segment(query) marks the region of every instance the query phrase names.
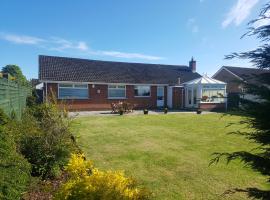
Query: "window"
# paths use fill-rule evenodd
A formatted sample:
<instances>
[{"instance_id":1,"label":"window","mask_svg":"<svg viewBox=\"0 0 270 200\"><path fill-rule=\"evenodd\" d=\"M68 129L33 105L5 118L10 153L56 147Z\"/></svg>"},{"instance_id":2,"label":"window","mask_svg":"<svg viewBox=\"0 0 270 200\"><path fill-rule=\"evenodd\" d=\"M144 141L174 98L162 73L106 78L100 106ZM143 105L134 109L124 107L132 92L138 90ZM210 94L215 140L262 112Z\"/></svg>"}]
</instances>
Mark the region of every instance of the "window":
<instances>
[{"instance_id":1,"label":"window","mask_svg":"<svg viewBox=\"0 0 270 200\"><path fill-rule=\"evenodd\" d=\"M150 97L150 86L134 86L134 93L135 97Z\"/></svg>"},{"instance_id":2,"label":"window","mask_svg":"<svg viewBox=\"0 0 270 200\"><path fill-rule=\"evenodd\" d=\"M126 96L126 86L124 85L108 85L108 98L114 98L116 99L121 98L125 98Z\"/></svg>"},{"instance_id":3,"label":"window","mask_svg":"<svg viewBox=\"0 0 270 200\"><path fill-rule=\"evenodd\" d=\"M223 103L225 100L225 89L221 89L221 88L219 89L203 89L202 92L202 97L201 101L204 102L210 102Z\"/></svg>"},{"instance_id":4,"label":"window","mask_svg":"<svg viewBox=\"0 0 270 200\"><path fill-rule=\"evenodd\" d=\"M188 104L191 105L192 103L192 92L191 88L188 88Z\"/></svg>"},{"instance_id":5,"label":"window","mask_svg":"<svg viewBox=\"0 0 270 200\"><path fill-rule=\"evenodd\" d=\"M85 99L89 98L88 88L88 84L59 84L58 87L59 94L58 95L59 99Z\"/></svg>"},{"instance_id":6,"label":"window","mask_svg":"<svg viewBox=\"0 0 270 200\"><path fill-rule=\"evenodd\" d=\"M197 104L197 89L195 88L193 88L193 104Z\"/></svg>"}]
</instances>

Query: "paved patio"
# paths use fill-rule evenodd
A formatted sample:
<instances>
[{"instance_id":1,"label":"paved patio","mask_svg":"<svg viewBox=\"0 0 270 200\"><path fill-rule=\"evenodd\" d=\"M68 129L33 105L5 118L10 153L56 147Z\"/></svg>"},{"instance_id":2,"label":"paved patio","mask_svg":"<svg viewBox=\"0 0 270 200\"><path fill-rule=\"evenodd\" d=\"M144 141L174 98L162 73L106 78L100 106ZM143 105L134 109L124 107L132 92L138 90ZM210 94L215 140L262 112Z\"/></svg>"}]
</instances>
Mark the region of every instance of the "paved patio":
<instances>
[{"instance_id":1,"label":"paved patio","mask_svg":"<svg viewBox=\"0 0 270 200\"><path fill-rule=\"evenodd\" d=\"M74 117L93 116L111 116L120 115L117 113L112 113L111 110L106 110L108 111L87 111L71 112L70 111L69 116ZM197 114L196 112L192 111L174 110L172 111L168 111L167 115L168 114ZM164 114L163 110L149 110L148 113L150 115L162 115ZM125 115L144 115L143 110L135 110L135 111L128 113L123 114ZM214 112L203 111L202 114L207 114L216 113Z\"/></svg>"}]
</instances>

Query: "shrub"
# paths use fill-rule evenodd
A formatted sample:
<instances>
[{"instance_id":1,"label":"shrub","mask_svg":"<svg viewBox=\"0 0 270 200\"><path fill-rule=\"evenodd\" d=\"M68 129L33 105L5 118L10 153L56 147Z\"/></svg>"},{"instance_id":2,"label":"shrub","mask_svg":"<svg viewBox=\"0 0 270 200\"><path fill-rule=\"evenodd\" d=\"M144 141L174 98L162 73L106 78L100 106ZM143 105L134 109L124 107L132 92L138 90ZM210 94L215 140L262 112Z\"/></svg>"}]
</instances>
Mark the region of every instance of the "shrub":
<instances>
[{"instance_id":1,"label":"shrub","mask_svg":"<svg viewBox=\"0 0 270 200\"><path fill-rule=\"evenodd\" d=\"M66 117L64 111L59 110L56 105L52 104L44 104L40 105L37 105L31 108L28 108L22 117L21 121L16 123L10 128L13 133L17 132L17 135L19 135L18 147L27 160L32 164L32 176L42 176L43 179L56 176L60 174L63 167L67 162L71 152L78 150L75 143L74 138L70 131L70 119Z\"/></svg>"},{"instance_id":2,"label":"shrub","mask_svg":"<svg viewBox=\"0 0 270 200\"><path fill-rule=\"evenodd\" d=\"M63 184L58 191L55 196L55 200L59 200L63 199L70 200L74 199L79 200L87 200L91 199L100 200L143 200L150 199L150 194L145 189L141 189L137 187L135 182L133 179L125 177L123 172L113 171L102 171L93 167L92 161L86 161L83 155L72 154L71 158L66 168L66 170L70 177L68 181Z\"/></svg>"},{"instance_id":3,"label":"shrub","mask_svg":"<svg viewBox=\"0 0 270 200\"><path fill-rule=\"evenodd\" d=\"M0 199L13 200L20 199L22 193L26 191L29 182L31 177L30 178L31 167L25 158L16 151L16 146L14 136L7 133L2 123L4 120L6 125L8 119L0 109L0 123L1 121L0 128Z\"/></svg>"}]
</instances>

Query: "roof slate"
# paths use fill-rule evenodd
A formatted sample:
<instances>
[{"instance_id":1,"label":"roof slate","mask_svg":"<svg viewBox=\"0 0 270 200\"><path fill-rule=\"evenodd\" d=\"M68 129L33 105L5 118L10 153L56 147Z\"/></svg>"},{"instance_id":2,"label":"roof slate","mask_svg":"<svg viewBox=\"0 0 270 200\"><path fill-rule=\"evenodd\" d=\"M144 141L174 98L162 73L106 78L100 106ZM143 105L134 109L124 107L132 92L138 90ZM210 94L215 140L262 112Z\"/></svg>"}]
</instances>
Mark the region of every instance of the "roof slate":
<instances>
[{"instance_id":1,"label":"roof slate","mask_svg":"<svg viewBox=\"0 0 270 200\"><path fill-rule=\"evenodd\" d=\"M224 68L225 68L245 81L249 82L250 83L258 83L261 81L257 79L261 77L259 76L266 73L269 73L270 75L270 71L265 69L251 68L236 67L228 66L224 66Z\"/></svg>"},{"instance_id":2,"label":"roof slate","mask_svg":"<svg viewBox=\"0 0 270 200\"><path fill-rule=\"evenodd\" d=\"M197 73L193 73L188 66L178 65L147 64L143 63L134 63L120 62L104 61L62 57L40 55L39 58L39 79L42 81L59 81L82 82L109 83L118 83L141 84L167 84L174 85L178 83L178 79L179 77L182 83L201 77L201 75Z\"/></svg>"}]
</instances>

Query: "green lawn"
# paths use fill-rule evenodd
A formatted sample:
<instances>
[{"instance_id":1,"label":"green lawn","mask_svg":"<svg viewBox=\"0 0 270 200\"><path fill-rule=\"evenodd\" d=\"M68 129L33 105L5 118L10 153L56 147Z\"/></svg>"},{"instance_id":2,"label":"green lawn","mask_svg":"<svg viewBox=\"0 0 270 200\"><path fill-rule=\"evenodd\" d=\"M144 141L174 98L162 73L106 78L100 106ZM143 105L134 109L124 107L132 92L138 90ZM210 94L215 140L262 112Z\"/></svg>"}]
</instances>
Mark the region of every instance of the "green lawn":
<instances>
[{"instance_id":1,"label":"green lawn","mask_svg":"<svg viewBox=\"0 0 270 200\"><path fill-rule=\"evenodd\" d=\"M79 136L78 141L88 158L94 161L96 166L102 169L125 170L126 174L134 177L141 183L155 193L155 199L182 199L186 200L197 199L213 200L222 199L248 199L244 194L222 195L226 190L235 188L258 187L265 189L266 178L235 161L228 165L224 161L216 165L208 166L212 153L226 151L230 152L238 150L246 150L256 146L239 136L226 134L233 130L237 130L244 127L237 125L226 127L229 123L239 121L241 117L235 116L223 116L219 114L196 115L192 114L170 114L170 115L104 116L97 117L93 116L77 118L73 126L73 132Z\"/></svg>"}]
</instances>

